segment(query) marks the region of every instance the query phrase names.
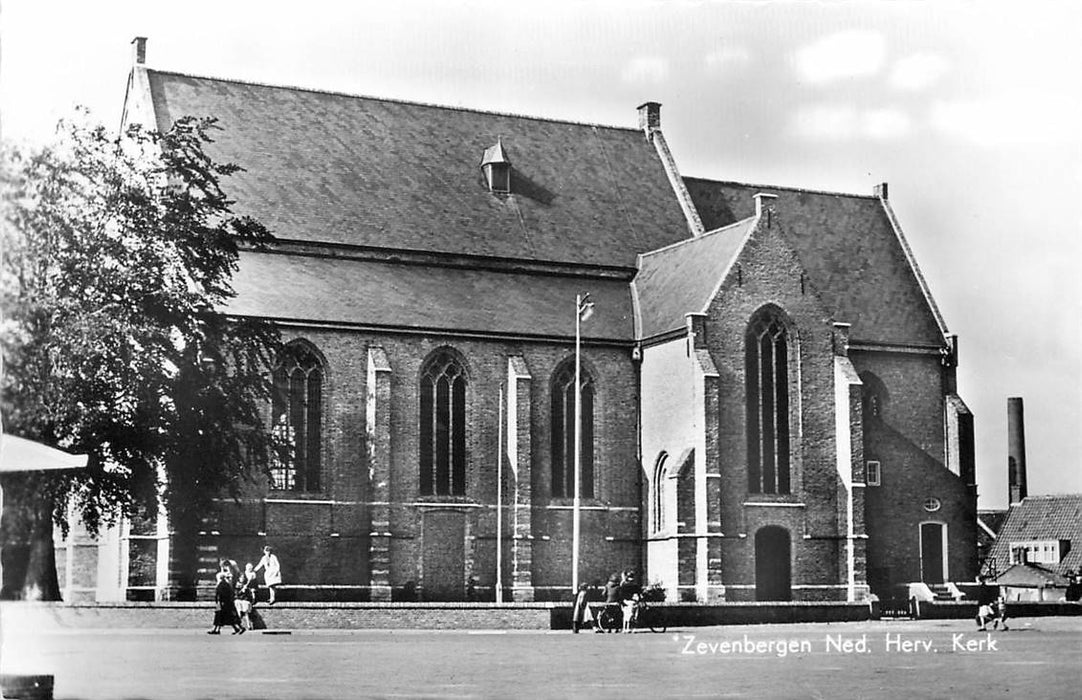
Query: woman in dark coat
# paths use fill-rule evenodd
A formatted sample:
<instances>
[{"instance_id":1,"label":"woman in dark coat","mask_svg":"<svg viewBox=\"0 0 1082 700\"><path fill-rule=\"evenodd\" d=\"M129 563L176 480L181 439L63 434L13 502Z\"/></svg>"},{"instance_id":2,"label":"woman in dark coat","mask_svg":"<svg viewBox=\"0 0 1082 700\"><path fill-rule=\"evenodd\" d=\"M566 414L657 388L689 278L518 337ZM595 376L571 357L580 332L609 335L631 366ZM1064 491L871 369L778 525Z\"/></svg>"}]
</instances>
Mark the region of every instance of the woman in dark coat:
<instances>
[{"instance_id":1,"label":"woman in dark coat","mask_svg":"<svg viewBox=\"0 0 1082 700\"><path fill-rule=\"evenodd\" d=\"M234 634L241 634L246 630L239 623L235 603L235 591L232 580L232 573L228 570L218 572L215 592L215 612L212 630L208 631L208 634L220 634L221 626L228 625L233 626Z\"/></svg>"}]
</instances>

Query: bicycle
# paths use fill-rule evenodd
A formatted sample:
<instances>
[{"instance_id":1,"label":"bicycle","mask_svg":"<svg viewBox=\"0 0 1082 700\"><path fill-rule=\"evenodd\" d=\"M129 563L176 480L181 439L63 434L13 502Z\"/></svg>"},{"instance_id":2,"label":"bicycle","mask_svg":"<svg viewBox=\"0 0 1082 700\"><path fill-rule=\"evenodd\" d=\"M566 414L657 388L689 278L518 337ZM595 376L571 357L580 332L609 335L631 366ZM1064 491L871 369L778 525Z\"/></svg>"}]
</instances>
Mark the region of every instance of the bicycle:
<instances>
[{"instance_id":1,"label":"bicycle","mask_svg":"<svg viewBox=\"0 0 1082 700\"><path fill-rule=\"evenodd\" d=\"M667 625L664 608L653 606L645 601L640 601L637 616L636 627L648 627L653 633L665 633L667 630Z\"/></svg>"},{"instance_id":2,"label":"bicycle","mask_svg":"<svg viewBox=\"0 0 1082 700\"><path fill-rule=\"evenodd\" d=\"M663 633L667 631L667 622L662 608L651 605L645 601L639 601L636 619L632 626L632 630L640 628L648 628L655 633ZM606 603L596 617L596 623L599 629L605 632L620 632L623 627L623 610L621 605L617 603Z\"/></svg>"}]
</instances>

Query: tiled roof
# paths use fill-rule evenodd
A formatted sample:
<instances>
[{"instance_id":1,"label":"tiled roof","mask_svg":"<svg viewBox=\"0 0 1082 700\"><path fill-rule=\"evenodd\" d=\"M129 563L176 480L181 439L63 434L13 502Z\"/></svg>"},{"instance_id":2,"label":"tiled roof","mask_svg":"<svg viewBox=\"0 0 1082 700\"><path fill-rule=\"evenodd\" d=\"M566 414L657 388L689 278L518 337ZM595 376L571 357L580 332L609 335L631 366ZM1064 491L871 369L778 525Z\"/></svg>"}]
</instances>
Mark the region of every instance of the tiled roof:
<instances>
[{"instance_id":1,"label":"tiled roof","mask_svg":"<svg viewBox=\"0 0 1082 700\"><path fill-rule=\"evenodd\" d=\"M637 253L662 247L688 236L687 225L656 151L639 130L564 122L233 81L148 70L151 92L159 130L183 115L215 116L222 128L209 150L216 159L234 162L246 168L227 183L238 213L253 214L279 238L434 252L633 267ZM500 139L514 159L511 196L494 196L485 185L480 165L483 153Z\"/></svg>"},{"instance_id":2,"label":"tiled roof","mask_svg":"<svg viewBox=\"0 0 1082 700\"><path fill-rule=\"evenodd\" d=\"M582 326L583 339L630 341L633 337L632 309L628 282L618 279L587 279L571 276L543 275L428 265L367 261L244 250L233 283L237 295L226 308L227 313L291 321L345 324L402 329L433 329L451 332L512 334L535 337L574 337L575 295L588 290L595 303L595 313Z\"/></svg>"},{"instance_id":3,"label":"tiled roof","mask_svg":"<svg viewBox=\"0 0 1082 700\"><path fill-rule=\"evenodd\" d=\"M633 286L639 308L639 338L647 338L685 326L685 314L704 312L730 264L739 252L756 221L754 216L727 227L640 256L639 271L634 280Z\"/></svg>"},{"instance_id":4,"label":"tiled roof","mask_svg":"<svg viewBox=\"0 0 1082 700\"><path fill-rule=\"evenodd\" d=\"M1068 578L1044 566L1026 563L1013 565L994 580L995 584L1003 586L1049 586L1066 587L1071 583Z\"/></svg>"},{"instance_id":5,"label":"tiled roof","mask_svg":"<svg viewBox=\"0 0 1082 700\"><path fill-rule=\"evenodd\" d=\"M851 338L855 342L943 345L943 337L935 314L927 300L886 213L877 197L816 192L768 186L685 178L686 185L707 229L725 226L753 215L755 210L754 194L761 192L777 195L775 206L801 262L836 320L852 324Z\"/></svg>"},{"instance_id":6,"label":"tiled roof","mask_svg":"<svg viewBox=\"0 0 1082 700\"><path fill-rule=\"evenodd\" d=\"M1057 566L1048 566L1061 574L1082 568L1082 494L1030 496L1011 506L991 553L995 558L998 568L1002 570L1010 561L1010 542L1021 542L1049 540L1071 540L1070 550Z\"/></svg>"}]
</instances>

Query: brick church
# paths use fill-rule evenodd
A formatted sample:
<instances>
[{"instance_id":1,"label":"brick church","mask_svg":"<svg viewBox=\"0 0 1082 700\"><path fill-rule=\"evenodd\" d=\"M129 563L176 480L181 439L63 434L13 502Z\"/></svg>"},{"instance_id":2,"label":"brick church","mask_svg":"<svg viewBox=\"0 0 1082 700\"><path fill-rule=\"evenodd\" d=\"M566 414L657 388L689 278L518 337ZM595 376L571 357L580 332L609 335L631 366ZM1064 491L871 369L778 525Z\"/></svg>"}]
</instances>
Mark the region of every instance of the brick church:
<instances>
[{"instance_id":1,"label":"brick church","mask_svg":"<svg viewBox=\"0 0 1082 700\"><path fill-rule=\"evenodd\" d=\"M147 68L144 39L136 39L123 119L167 129L181 115L215 116L222 126L210 153L246 168L227 183L238 212L256 215L279 240L271 249L243 251L229 314L274 319L288 344L274 371L275 393L267 421L293 447L276 458L271 481L210 513L197 545L208 563L221 556L254 561L265 542L277 547L287 585L354 591L359 599L491 600L500 585L506 600L567 600L572 586L575 512L581 520L578 580L593 583L629 566L666 588L670 600L854 600L910 582L972 581L976 575L976 508L972 417L956 390L957 344L934 302L881 185L869 196L691 178L680 173L663 134L658 103L639 106L637 127L602 126L188 75ZM167 589L177 574L165 562L176 559L165 518L157 530L127 532L127 548L141 537L154 542L159 586ZM580 507L575 509L575 464L579 465Z\"/></svg>"}]
</instances>

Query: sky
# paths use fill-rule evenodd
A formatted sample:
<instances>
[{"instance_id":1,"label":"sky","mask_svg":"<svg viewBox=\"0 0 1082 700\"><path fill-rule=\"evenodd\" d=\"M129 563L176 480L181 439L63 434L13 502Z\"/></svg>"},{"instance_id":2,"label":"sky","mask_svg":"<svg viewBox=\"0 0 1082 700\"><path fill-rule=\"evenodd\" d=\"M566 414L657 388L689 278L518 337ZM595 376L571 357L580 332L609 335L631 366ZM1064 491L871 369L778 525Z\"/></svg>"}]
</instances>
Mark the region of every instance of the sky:
<instances>
[{"instance_id":1,"label":"sky","mask_svg":"<svg viewBox=\"0 0 1082 700\"><path fill-rule=\"evenodd\" d=\"M47 141L57 120L81 104L110 128L118 126L134 36L148 36L147 64L165 70L619 126L637 126L636 106L648 100L662 102L662 127L682 175L870 195L876 182L889 182L892 205L950 331L960 337L959 391L974 415L980 508L1006 506L1006 398L1024 397L1029 494L1082 493L1082 208L1076 204L1082 192L1082 3L1038 1L693 2L689 0L597 2L388 1L376 3L191 0L178 4L120 0L2 0L0 7L0 128L5 139L35 143Z\"/></svg>"}]
</instances>

